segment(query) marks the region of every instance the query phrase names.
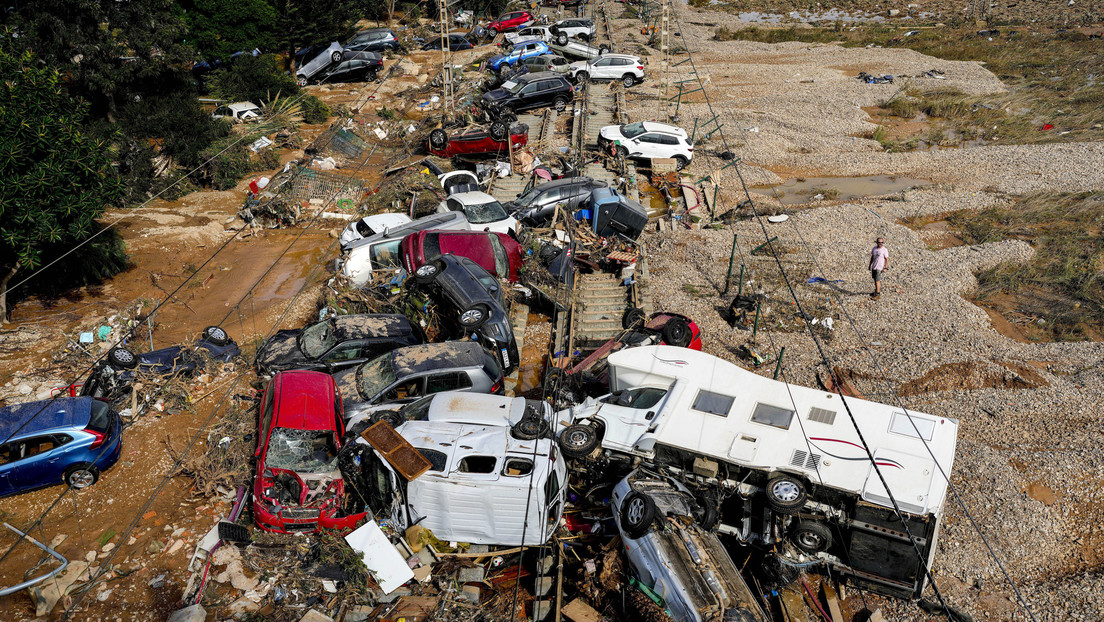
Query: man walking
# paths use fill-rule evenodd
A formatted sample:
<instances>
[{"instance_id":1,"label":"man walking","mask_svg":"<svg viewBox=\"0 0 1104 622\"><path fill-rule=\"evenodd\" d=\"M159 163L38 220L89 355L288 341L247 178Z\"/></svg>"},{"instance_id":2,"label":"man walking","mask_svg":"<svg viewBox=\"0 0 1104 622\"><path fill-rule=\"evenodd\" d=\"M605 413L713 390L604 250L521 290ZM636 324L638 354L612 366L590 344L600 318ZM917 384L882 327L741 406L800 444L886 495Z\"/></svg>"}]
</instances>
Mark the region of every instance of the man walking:
<instances>
[{"instance_id":1,"label":"man walking","mask_svg":"<svg viewBox=\"0 0 1104 622\"><path fill-rule=\"evenodd\" d=\"M878 237L871 253L869 267L873 278L875 290L871 295L874 299L881 295L881 285L884 271L888 270L888 250L884 245L884 238Z\"/></svg>"}]
</instances>

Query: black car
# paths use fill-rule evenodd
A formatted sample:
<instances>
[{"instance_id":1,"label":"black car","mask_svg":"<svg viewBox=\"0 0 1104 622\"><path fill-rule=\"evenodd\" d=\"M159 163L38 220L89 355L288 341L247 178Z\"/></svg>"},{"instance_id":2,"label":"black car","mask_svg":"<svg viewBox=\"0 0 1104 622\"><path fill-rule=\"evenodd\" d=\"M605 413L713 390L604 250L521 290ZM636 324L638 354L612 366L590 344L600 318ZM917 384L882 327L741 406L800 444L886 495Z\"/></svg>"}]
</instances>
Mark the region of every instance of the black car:
<instances>
[{"instance_id":1,"label":"black car","mask_svg":"<svg viewBox=\"0 0 1104 622\"><path fill-rule=\"evenodd\" d=\"M314 81L329 83L336 83L366 81L375 81L383 67L383 59L379 54L371 52L363 52L357 57L337 64L315 76Z\"/></svg>"},{"instance_id":2,"label":"black car","mask_svg":"<svg viewBox=\"0 0 1104 622\"><path fill-rule=\"evenodd\" d=\"M547 224L553 216L556 206L560 205L569 212L588 202L594 189L607 187L606 183L583 176L555 180L534 186L513 201L505 204L504 208L525 225L535 227Z\"/></svg>"},{"instance_id":3,"label":"black car","mask_svg":"<svg viewBox=\"0 0 1104 622\"><path fill-rule=\"evenodd\" d=\"M280 330L261 345L256 361L259 375L270 375L279 371L295 369L319 371L331 373L360 364L396 348L424 343L424 333L404 316L396 314L356 314L328 318L301 329Z\"/></svg>"},{"instance_id":4,"label":"black car","mask_svg":"<svg viewBox=\"0 0 1104 622\"><path fill-rule=\"evenodd\" d=\"M471 336L500 359L504 373L509 374L519 363L519 352L506 306L501 283L483 268L470 259L453 255L444 255L417 268L408 283L415 293L421 293L438 306L438 316L444 329L449 330L457 337Z\"/></svg>"},{"instance_id":5,"label":"black car","mask_svg":"<svg viewBox=\"0 0 1104 622\"><path fill-rule=\"evenodd\" d=\"M572 100L574 95L572 85L563 75L548 72L522 74L507 81L501 86L482 95L482 105L493 117L506 116L512 113L550 106L562 112Z\"/></svg>"},{"instance_id":6,"label":"black car","mask_svg":"<svg viewBox=\"0 0 1104 622\"><path fill-rule=\"evenodd\" d=\"M401 44L394 32L389 28L373 28L359 32L344 44L344 57L348 59L356 57L359 52L393 52L401 49Z\"/></svg>"},{"instance_id":7,"label":"black car","mask_svg":"<svg viewBox=\"0 0 1104 622\"><path fill-rule=\"evenodd\" d=\"M448 35L448 46L450 51L458 51L472 49L473 45L464 34L454 33ZM441 50L442 46L440 37L430 37L421 49L424 50Z\"/></svg>"}]
</instances>

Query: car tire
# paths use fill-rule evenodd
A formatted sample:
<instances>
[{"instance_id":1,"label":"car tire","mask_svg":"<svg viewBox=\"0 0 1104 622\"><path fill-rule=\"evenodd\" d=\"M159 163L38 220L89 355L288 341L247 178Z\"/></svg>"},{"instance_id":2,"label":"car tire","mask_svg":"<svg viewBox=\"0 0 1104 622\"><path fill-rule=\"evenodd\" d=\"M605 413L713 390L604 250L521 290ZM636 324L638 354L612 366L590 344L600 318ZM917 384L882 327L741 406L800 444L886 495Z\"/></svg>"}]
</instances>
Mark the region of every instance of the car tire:
<instances>
[{"instance_id":1,"label":"car tire","mask_svg":"<svg viewBox=\"0 0 1104 622\"><path fill-rule=\"evenodd\" d=\"M589 82L589 73L585 71L581 71L576 74L575 79L577 84L585 84Z\"/></svg>"},{"instance_id":2,"label":"car tire","mask_svg":"<svg viewBox=\"0 0 1104 622\"><path fill-rule=\"evenodd\" d=\"M331 59L333 63L340 63L343 58L343 52L339 51L334 51L331 55Z\"/></svg>"},{"instance_id":3,"label":"car tire","mask_svg":"<svg viewBox=\"0 0 1104 622\"><path fill-rule=\"evenodd\" d=\"M669 319L664 326L662 330L662 336L663 342L667 345L682 347L688 346L691 342L693 337L691 328L688 322L684 318L675 317Z\"/></svg>"},{"instance_id":4,"label":"car tire","mask_svg":"<svg viewBox=\"0 0 1104 622\"><path fill-rule=\"evenodd\" d=\"M386 423L393 428L396 428L403 423L403 419L398 411L389 409L372 413L369 417L373 425L382 421Z\"/></svg>"},{"instance_id":5,"label":"car tire","mask_svg":"<svg viewBox=\"0 0 1104 622\"><path fill-rule=\"evenodd\" d=\"M225 330L218 326L208 326L202 331L201 338L212 344L219 347L227 345L230 341L230 337Z\"/></svg>"},{"instance_id":6,"label":"car tire","mask_svg":"<svg viewBox=\"0 0 1104 622\"><path fill-rule=\"evenodd\" d=\"M525 417L511 427L511 435L518 440L535 440L549 435L550 431L550 426L547 420L541 417Z\"/></svg>"},{"instance_id":7,"label":"car tire","mask_svg":"<svg viewBox=\"0 0 1104 622\"><path fill-rule=\"evenodd\" d=\"M297 77L297 85L300 87L305 87L309 84L307 78L303 77L299 77L298 79Z\"/></svg>"},{"instance_id":8,"label":"car tire","mask_svg":"<svg viewBox=\"0 0 1104 622\"><path fill-rule=\"evenodd\" d=\"M647 319L644 310L638 307L633 307L626 310L622 317L622 328L625 330L637 330L644 327Z\"/></svg>"},{"instance_id":9,"label":"car tire","mask_svg":"<svg viewBox=\"0 0 1104 622\"><path fill-rule=\"evenodd\" d=\"M517 115L512 108L506 106L500 110L497 116L497 120L501 121L510 125L518 121Z\"/></svg>"},{"instance_id":10,"label":"car tire","mask_svg":"<svg viewBox=\"0 0 1104 622\"><path fill-rule=\"evenodd\" d=\"M599 46L599 56L609 53L611 50L609 46L604 44Z\"/></svg>"},{"instance_id":11,"label":"car tire","mask_svg":"<svg viewBox=\"0 0 1104 622\"><path fill-rule=\"evenodd\" d=\"M832 544L833 540L831 531L827 525L819 521L812 521L802 520L797 522L790 535L791 540L795 546L806 553L814 554L826 551Z\"/></svg>"},{"instance_id":12,"label":"car tire","mask_svg":"<svg viewBox=\"0 0 1104 622\"><path fill-rule=\"evenodd\" d=\"M568 35L562 32L557 34L557 38L556 39L557 45L563 46L567 44L568 40Z\"/></svg>"},{"instance_id":13,"label":"car tire","mask_svg":"<svg viewBox=\"0 0 1104 622\"><path fill-rule=\"evenodd\" d=\"M681 156L675 156L676 166L677 170L681 171L685 169L689 165L689 161L685 157Z\"/></svg>"},{"instance_id":14,"label":"car tire","mask_svg":"<svg viewBox=\"0 0 1104 622\"><path fill-rule=\"evenodd\" d=\"M493 27L488 27L485 31L488 38L493 40L498 34L498 30Z\"/></svg>"},{"instance_id":15,"label":"car tire","mask_svg":"<svg viewBox=\"0 0 1104 622\"><path fill-rule=\"evenodd\" d=\"M138 360L135 354L126 348L121 347L117 347L110 350L107 355L107 362L114 367L121 369L132 369L138 366Z\"/></svg>"},{"instance_id":16,"label":"car tire","mask_svg":"<svg viewBox=\"0 0 1104 622\"><path fill-rule=\"evenodd\" d=\"M622 83L625 88L630 88L635 85L636 81L635 77L631 74L626 74L622 79Z\"/></svg>"},{"instance_id":17,"label":"car tire","mask_svg":"<svg viewBox=\"0 0 1104 622\"><path fill-rule=\"evenodd\" d=\"M443 129L438 128L431 131L429 135L429 143L431 147L436 150L443 150L448 146L449 142L448 135Z\"/></svg>"},{"instance_id":18,"label":"car tire","mask_svg":"<svg viewBox=\"0 0 1104 622\"><path fill-rule=\"evenodd\" d=\"M504 142L507 138L509 134L509 129L507 124L501 121L494 121L489 128L489 134L492 139L498 142Z\"/></svg>"},{"instance_id":19,"label":"car tire","mask_svg":"<svg viewBox=\"0 0 1104 622\"><path fill-rule=\"evenodd\" d=\"M423 284L428 284L435 280L441 271L441 267L439 263L435 262L431 262L418 267L414 272L416 282Z\"/></svg>"},{"instance_id":20,"label":"car tire","mask_svg":"<svg viewBox=\"0 0 1104 622\"><path fill-rule=\"evenodd\" d=\"M719 521L719 509L715 499L708 496L702 496L699 500L699 505L701 509L700 516L697 524L707 531L711 531L716 526Z\"/></svg>"},{"instance_id":21,"label":"car tire","mask_svg":"<svg viewBox=\"0 0 1104 622\"><path fill-rule=\"evenodd\" d=\"M460 312L459 322L463 328L470 330L474 330L486 322L490 314L490 309L485 305L479 303Z\"/></svg>"},{"instance_id":22,"label":"car tire","mask_svg":"<svg viewBox=\"0 0 1104 622\"><path fill-rule=\"evenodd\" d=\"M566 98L558 97L554 100L553 105L554 109L558 112L563 112L566 108L568 102Z\"/></svg>"},{"instance_id":23,"label":"car tire","mask_svg":"<svg viewBox=\"0 0 1104 622\"><path fill-rule=\"evenodd\" d=\"M378 70L368 72L366 77L366 81L370 82L374 82L379 81L380 77Z\"/></svg>"},{"instance_id":24,"label":"car tire","mask_svg":"<svg viewBox=\"0 0 1104 622\"><path fill-rule=\"evenodd\" d=\"M559 437L559 443L562 453L569 458L583 458L589 456L599 445L601 440L597 430L594 426L587 424L573 424L564 428Z\"/></svg>"},{"instance_id":25,"label":"car tire","mask_svg":"<svg viewBox=\"0 0 1104 622\"><path fill-rule=\"evenodd\" d=\"M629 155L627 148L623 146L617 146L616 151L617 157L623 158L627 158Z\"/></svg>"},{"instance_id":26,"label":"car tire","mask_svg":"<svg viewBox=\"0 0 1104 622\"><path fill-rule=\"evenodd\" d=\"M69 467L65 472L63 478L64 483L71 488L76 489L82 489L87 488L93 485L98 481L100 471L90 464L81 464Z\"/></svg>"},{"instance_id":27,"label":"car tire","mask_svg":"<svg viewBox=\"0 0 1104 622\"><path fill-rule=\"evenodd\" d=\"M656 518L657 511L654 501L645 494L638 491L631 491L623 500L620 507L621 528L629 538L635 539L644 535Z\"/></svg>"},{"instance_id":28,"label":"car tire","mask_svg":"<svg viewBox=\"0 0 1104 622\"><path fill-rule=\"evenodd\" d=\"M786 515L796 514L805 504L807 497L805 486L799 479L788 475L781 475L772 478L767 483L765 492L767 504L775 513Z\"/></svg>"}]
</instances>

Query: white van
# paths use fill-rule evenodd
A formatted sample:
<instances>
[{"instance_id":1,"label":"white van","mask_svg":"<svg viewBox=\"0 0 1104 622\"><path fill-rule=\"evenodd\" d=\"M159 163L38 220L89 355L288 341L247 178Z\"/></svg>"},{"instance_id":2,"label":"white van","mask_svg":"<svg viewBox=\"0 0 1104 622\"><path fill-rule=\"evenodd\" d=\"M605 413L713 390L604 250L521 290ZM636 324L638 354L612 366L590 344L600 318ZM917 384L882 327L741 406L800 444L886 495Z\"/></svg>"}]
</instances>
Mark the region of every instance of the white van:
<instances>
[{"instance_id":1,"label":"white van","mask_svg":"<svg viewBox=\"0 0 1104 622\"><path fill-rule=\"evenodd\" d=\"M919 596L925 582L924 569L882 483L883 476L908 521L908 528L930 566L948 485L937 465L949 474L954 458L958 421L849 397L845 406L840 395L769 379L706 353L669 346L647 346L614 353L608 358L611 394L592 399L556 415L558 420L572 420L559 436L563 453L570 457L588 456L603 448L606 457L642 459L699 485L729 493L721 506L721 529L746 543L772 545L782 540L789 556L801 561L816 557L878 590L901 596ZM882 477L871 464L867 446Z\"/></svg>"}]
</instances>

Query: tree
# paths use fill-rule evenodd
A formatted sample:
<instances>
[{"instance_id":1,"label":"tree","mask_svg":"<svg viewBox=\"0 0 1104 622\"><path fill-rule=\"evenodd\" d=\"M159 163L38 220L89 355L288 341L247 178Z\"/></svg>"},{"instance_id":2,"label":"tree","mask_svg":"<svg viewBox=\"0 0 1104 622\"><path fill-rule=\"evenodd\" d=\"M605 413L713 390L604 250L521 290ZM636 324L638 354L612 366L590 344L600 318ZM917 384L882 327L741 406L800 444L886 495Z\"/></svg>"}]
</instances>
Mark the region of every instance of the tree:
<instances>
[{"instance_id":1,"label":"tree","mask_svg":"<svg viewBox=\"0 0 1104 622\"><path fill-rule=\"evenodd\" d=\"M363 12L363 3L350 0L271 0L277 14L275 30L279 46L287 52L290 72L295 73L295 53L297 49L313 44L327 42L342 39L349 31Z\"/></svg>"},{"instance_id":2,"label":"tree","mask_svg":"<svg viewBox=\"0 0 1104 622\"><path fill-rule=\"evenodd\" d=\"M186 42L196 50L200 58L207 61L226 60L233 54L240 51L248 52L255 49L270 53L277 45L275 28L278 15L271 3L264 0L236 0L229 2L222 0L180 0L179 4L184 11L184 17L188 31Z\"/></svg>"},{"instance_id":3,"label":"tree","mask_svg":"<svg viewBox=\"0 0 1104 622\"><path fill-rule=\"evenodd\" d=\"M36 269L51 258L45 256L46 249L76 244L85 239L98 227L96 220L109 204L117 202L122 195L122 187L112 167L112 157L106 141L83 131L88 115L88 104L69 95L63 87L61 73L39 63L30 51L15 51L11 31L0 34L0 321L7 320L7 288L10 281L21 269Z\"/></svg>"}]
</instances>

